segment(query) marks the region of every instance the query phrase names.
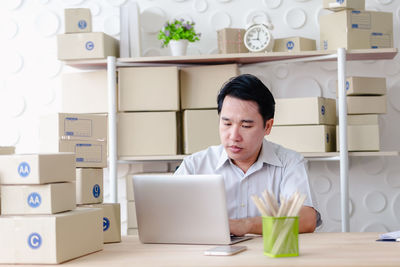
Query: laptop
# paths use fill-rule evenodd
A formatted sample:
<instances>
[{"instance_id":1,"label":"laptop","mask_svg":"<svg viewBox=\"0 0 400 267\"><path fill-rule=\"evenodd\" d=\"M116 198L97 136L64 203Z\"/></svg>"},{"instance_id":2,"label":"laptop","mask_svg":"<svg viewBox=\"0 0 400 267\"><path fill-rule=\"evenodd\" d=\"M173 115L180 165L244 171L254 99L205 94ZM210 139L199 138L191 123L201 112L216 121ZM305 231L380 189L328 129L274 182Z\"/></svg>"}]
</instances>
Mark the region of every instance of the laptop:
<instances>
[{"instance_id":1,"label":"laptop","mask_svg":"<svg viewBox=\"0 0 400 267\"><path fill-rule=\"evenodd\" d=\"M247 236L241 237L235 237L231 240L226 202L224 181L221 175L156 175L136 175L132 176L133 182L139 238L142 243L159 243L225 245L237 243L252 238Z\"/></svg>"}]
</instances>

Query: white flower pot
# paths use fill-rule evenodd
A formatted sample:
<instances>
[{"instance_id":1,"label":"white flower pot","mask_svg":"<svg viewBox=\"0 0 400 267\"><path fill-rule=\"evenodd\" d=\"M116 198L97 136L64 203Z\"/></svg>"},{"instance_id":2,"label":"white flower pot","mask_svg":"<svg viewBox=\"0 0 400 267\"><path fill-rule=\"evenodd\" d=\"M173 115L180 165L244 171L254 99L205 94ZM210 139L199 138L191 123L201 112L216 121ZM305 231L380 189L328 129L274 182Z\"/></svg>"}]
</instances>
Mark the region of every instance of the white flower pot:
<instances>
[{"instance_id":1,"label":"white flower pot","mask_svg":"<svg viewBox=\"0 0 400 267\"><path fill-rule=\"evenodd\" d=\"M186 55L186 52L188 44L188 40L170 40L169 45L172 57L173 56L182 56Z\"/></svg>"}]
</instances>

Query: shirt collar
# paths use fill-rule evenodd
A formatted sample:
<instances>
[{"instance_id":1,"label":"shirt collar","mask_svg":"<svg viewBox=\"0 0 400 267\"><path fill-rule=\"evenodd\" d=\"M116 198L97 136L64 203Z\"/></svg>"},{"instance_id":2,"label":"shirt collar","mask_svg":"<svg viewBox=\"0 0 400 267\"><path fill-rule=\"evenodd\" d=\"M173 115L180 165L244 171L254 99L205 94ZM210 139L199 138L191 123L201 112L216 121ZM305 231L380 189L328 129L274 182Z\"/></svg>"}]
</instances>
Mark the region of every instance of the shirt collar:
<instances>
[{"instance_id":1,"label":"shirt collar","mask_svg":"<svg viewBox=\"0 0 400 267\"><path fill-rule=\"evenodd\" d=\"M275 147L269 142L265 139L264 138L262 147L261 152L256 162L262 161L260 162L265 163L272 165L279 166L277 167L282 167L283 165L276 153L275 151ZM222 149L220 157L217 165L216 168L217 169L221 168L229 159L229 158L224 147L222 147Z\"/></svg>"}]
</instances>

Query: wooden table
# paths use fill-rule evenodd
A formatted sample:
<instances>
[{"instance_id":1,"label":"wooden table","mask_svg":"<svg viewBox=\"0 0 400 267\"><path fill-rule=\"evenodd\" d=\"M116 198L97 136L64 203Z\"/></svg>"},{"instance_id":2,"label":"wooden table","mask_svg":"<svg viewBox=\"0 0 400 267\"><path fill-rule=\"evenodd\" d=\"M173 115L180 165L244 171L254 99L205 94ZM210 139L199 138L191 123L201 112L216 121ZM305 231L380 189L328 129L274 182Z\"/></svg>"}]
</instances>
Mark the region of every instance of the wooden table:
<instances>
[{"instance_id":1,"label":"wooden table","mask_svg":"<svg viewBox=\"0 0 400 267\"><path fill-rule=\"evenodd\" d=\"M238 244L248 246L247 250L236 255L230 256L203 256L204 250L214 247L209 245L182 245L160 244L141 244L137 236L123 237L122 243L106 244L103 251L98 252L64 263L63 266L163 266L287 266L400 266L400 242L377 242L378 233L315 233L299 235L300 256L289 258L269 258L263 254L263 245L261 236Z\"/></svg>"}]
</instances>

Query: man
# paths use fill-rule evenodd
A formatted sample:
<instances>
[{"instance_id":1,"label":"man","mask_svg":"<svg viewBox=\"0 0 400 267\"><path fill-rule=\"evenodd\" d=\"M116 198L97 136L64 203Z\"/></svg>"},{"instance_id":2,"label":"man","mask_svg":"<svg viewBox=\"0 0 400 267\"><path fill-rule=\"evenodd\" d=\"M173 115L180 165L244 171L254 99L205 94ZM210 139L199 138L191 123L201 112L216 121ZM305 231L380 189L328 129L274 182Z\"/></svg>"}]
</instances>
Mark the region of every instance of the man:
<instances>
[{"instance_id":1,"label":"man","mask_svg":"<svg viewBox=\"0 0 400 267\"><path fill-rule=\"evenodd\" d=\"M239 236L249 233L262 234L262 220L258 211L251 199L251 195L260 195L266 189L274 193L276 197L283 196L287 199L296 191L307 196L299 215L299 232L312 232L316 229L318 213L313 207L304 158L296 152L286 149L281 146L267 141L264 137L270 133L272 128L274 119L275 103L273 96L266 86L256 76L245 74L236 77L227 82L222 88L217 98L218 106L218 113L220 117L219 129L221 144L193 154L185 158L175 174L223 174L226 190L230 230L232 234Z\"/></svg>"}]
</instances>

